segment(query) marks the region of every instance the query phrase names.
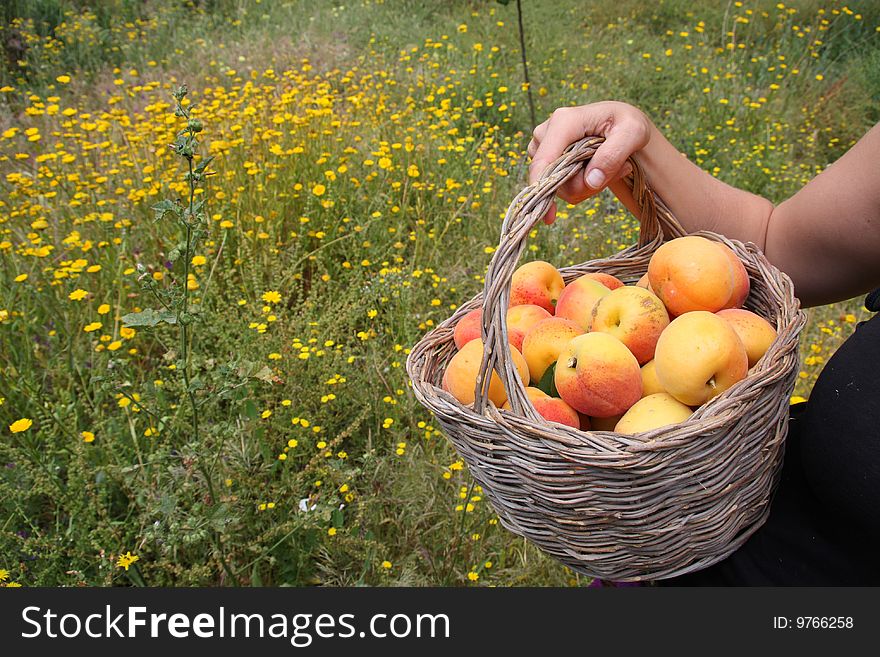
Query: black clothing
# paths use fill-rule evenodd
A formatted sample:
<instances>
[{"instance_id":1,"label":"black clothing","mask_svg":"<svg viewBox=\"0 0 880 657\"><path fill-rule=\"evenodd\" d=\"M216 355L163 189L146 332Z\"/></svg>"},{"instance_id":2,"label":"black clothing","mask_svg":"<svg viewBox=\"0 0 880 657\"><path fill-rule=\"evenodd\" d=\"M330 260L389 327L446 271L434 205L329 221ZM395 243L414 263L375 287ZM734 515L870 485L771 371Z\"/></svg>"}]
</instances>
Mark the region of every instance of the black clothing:
<instances>
[{"instance_id":1,"label":"black clothing","mask_svg":"<svg viewBox=\"0 0 880 657\"><path fill-rule=\"evenodd\" d=\"M768 520L734 555L702 571L656 582L661 586L880 585L880 313L868 320L862 323L831 357L815 383L809 401L792 406L780 484L773 499ZM880 311L880 289L867 296L865 305L870 311Z\"/></svg>"}]
</instances>

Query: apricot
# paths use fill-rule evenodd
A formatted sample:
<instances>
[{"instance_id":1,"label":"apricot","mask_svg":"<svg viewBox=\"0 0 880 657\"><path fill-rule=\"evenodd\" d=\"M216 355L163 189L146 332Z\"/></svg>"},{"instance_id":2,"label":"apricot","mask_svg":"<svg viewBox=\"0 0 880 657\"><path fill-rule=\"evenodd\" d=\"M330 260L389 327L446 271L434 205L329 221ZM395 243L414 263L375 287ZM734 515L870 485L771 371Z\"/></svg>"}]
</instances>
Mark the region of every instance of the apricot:
<instances>
[{"instance_id":1,"label":"apricot","mask_svg":"<svg viewBox=\"0 0 880 657\"><path fill-rule=\"evenodd\" d=\"M527 363L531 382L536 384L540 382L548 368L557 361L559 354L571 339L584 333L579 326L570 320L559 317L552 317L536 323L526 335L522 347L522 353Z\"/></svg>"},{"instance_id":2,"label":"apricot","mask_svg":"<svg viewBox=\"0 0 880 657\"><path fill-rule=\"evenodd\" d=\"M475 400L476 381L483 357L484 346L481 339L475 339L464 345L451 359L447 366L442 379L442 388L464 405L472 405ZM488 394L489 400L499 408L507 399L507 393L501 380L497 373L492 370ZM528 380L528 367L521 353L511 345L511 354L516 368L524 382Z\"/></svg>"},{"instance_id":3,"label":"apricot","mask_svg":"<svg viewBox=\"0 0 880 657\"><path fill-rule=\"evenodd\" d=\"M653 359L641 367L642 381L642 394L643 398L649 395L665 392L656 375L656 369L655 362Z\"/></svg>"},{"instance_id":4,"label":"apricot","mask_svg":"<svg viewBox=\"0 0 880 657\"><path fill-rule=\"evenodd\" d=\"M469 312L462 317L455 326L453 334L454 342L456 346L459 350L466 344L472 340L481 338L481 331L482 309L478 308Z\"/></svg>"},{"instance_id":5,"label":"apricot","mask_svg":"<svg viewBox=\"0 0 880 657\"><path fill-rule=\"evenodd\" d=\"M773 326L764 318L746 309L732 308L719 311L715 314L727 321L735 331L745 347L748 359L748 367L752 368L767 351L777 337L777 333Z\"/></svg>"},{"instance_id":6,"label":"apricot","mask_svg":"<svg viewBox=\"0 0 880 657\"><path fill-rule=\"evenodd\" d=\"M538 305L553 315L557 301L565 286L563 278L559 271L549 263L544 261L534 261L523 264L512 275L509 305L512 306L528 304Z\"/></svg>"},{"instance_id":7,"label":"apricot","mask_svg":"<svg viewBox=\"0 0 880 657\"><path fill-rule=\"evenodd\" d=\"M590 278L602 284L610 290L614 290L625 285L621 280L614 276L603 272L591 272L583 275L583 277Z\"/></svg>"},{"instance_id":8,"label":"apricot","mask_svg":"<svg viewBox=\"0 0 880 657\"><path fill-rule=\"evenodd\" d=\"M579 430L581 426L581 420L577 412L561 399L549 396L540 389L533 387L527 387L526 392L536 411L546 420L559 423ZM511 409L510 402L508 401L501 407L507 410Z\"/></svg>"},{"instance_id":9,"label":"apricot","mask_svg":"<svg viewBox=\"0 0 880 657\"><path fill-rule=\"evenodd\" d=\"M748 359L745 347L735 331L729 323L717 315L706 311L694 311L683 314L672 321L659 338L654 359L657 377L664 390L681 402L689 406L698 406L720 394L745 377L748 370Z\"/></svg>"},{"instance_id":10,"label":"apricot","mask_svg":"<svg viewBox=\"0 0 880 657\"><path fill-rule=\"evenodd\" d=\"M539 322L552 317L551 313L539 306L531 304L511 306L506 315L509 342L522 352L523 342L526 334Z\"/></svg>"},{"instance_id":11,"label":"apricot","mask_svg":"<svg viewBox=\"0 0 880 657\"><path fill-rule=\"evenodd\" d=\"M555 384L561 398L578 411L592 417L607 417L623 413L641 397L641 372L636 358L620 340L606 333L596 332L578 336L572 339L560 353L555 372Z\"/></svg>"},{"instance_id":12,"label":"apricot","mask_svg":"<svg viewBox=\"0 0 880 657\"><path fill-rule=\"evenodd\" d=\"M552 317L550 313L539 306L529 304L509 307L506 317L509 342L521 351L524 338L529 329L539 321ZM471 311L462 317L456 325L453 336L456 346L459 350L468 342L474 339L481 338L482 310L479 308Z\"/></svg>"},{"instance_id":13,"label":"apricot","mask_svg":"<svg viewBox=\"0 0 880 657\"><path fill-rule=\"evenodd\" d=\"M686 236L671 240L660 246L650 259L648 270L650 286L666 307L670 315L678 316L687 312L701 310L713 313L725 307L734 294L735 273L731 261L718 244L700 236Z\"/></svg>"},{"instance_id":14,"label":"apricot","mask_svg":"<svg viewBox=\"0 0 880 657\"><path fill-rule=\"evenodd\" d=\"M642 398L631 407L622 417L615 427L615 432L623 434L633 434L680 423L686 420L693 414L693 410L667 393L657 393Z\"/></svg>"},{"instance_id":15,"label":"apricot","mask_svg":"<svg viewBox=\"0 0 880 657\"><path fill-rule=\"evenodd\" d=\"M584 332L589 331L592 319L592 310L598 300L610 293L609 288L588 276L581 276L566 286L559 298L556 308L555 315L573 321L580 326Z\"/></svg>"},{"instance_id":16,"label":"apricot","mask_svg":"<svg viewBox=\"0 0 880 657\"><path fill-rule=\"evenodd\" d=\"M617 338L627 346L641 365L653 359L656 343L661 333L671 322L665 307L659 298L649 291L635 286L625 286L616 289L599 299L592 311L591 331L608 333Z\"/></svg>"}]
</instances>

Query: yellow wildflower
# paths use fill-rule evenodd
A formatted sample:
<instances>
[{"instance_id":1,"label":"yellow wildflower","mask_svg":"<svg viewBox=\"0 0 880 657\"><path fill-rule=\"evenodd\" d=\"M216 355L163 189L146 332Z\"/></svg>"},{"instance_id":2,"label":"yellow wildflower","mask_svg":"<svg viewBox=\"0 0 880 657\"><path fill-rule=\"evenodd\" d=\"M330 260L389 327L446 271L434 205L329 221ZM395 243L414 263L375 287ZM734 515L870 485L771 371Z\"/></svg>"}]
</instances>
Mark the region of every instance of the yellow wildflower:
<instances>
[{"instance_id":1,"label":"yellow wildflower","mask_svg":"<svg viewBox=\"0 0 880 657\"><path fill-rule=\"evenodd\" d=\"M32 426L33 422L30 418L22 418L15 421L9 425L9 430L13 433L19 433L23 432L27 430Z\"/></svg>"},{"instance_id":2,"label":"yellow wildflower","mask_svg":"<svg viewBox=\"0 0 880 657\"><path fill-rule=\"evenodd\" d=\"M129 567L139 560L139 557L136 555L132 555L130 551L124 554L119 556L116 563L117 567L123 568L128 572Z\"/></svg>"}]
</instances>

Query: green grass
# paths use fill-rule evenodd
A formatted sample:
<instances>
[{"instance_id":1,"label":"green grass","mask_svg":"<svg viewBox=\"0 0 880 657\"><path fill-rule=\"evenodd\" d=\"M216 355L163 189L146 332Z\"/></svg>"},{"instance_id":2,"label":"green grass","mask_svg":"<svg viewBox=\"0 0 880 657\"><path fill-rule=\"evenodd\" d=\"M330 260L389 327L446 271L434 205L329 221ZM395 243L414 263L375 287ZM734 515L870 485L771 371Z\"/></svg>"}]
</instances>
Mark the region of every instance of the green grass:
<instances>
[{"instance_id":1,"label":"green grass","mask_svg":"<svg viewBox=\"0 0 880 657\"><path fill-rule=\"evenodd\" d=\"M0 479L0 572L25 585L127 584L168 585L581 585L587 582L504 529L441 432L409 391L403 366L409 346L479 290L506 206L524 183L530 124L521 79L515 9L492 2L320 1L108 2L88 13L83 3L45 0L5 5L10 27L29 46L0 71ZM646 111L680 150L723 180L780 202L840 155L877 119L878 8L809 3L792 12L773 3L660 3L559 1L524 3L532 81L539 117L560 106L611 98L630 101ZM167 147L182 124L172 118L171 89L186 81L202 121L202 149L218 157L198 198L207 200L208 231L192 270L197 319L191 330L192 372L202 422L196 435L182 375L177 325L123 334L121 316L157 305L145 280L165 291L182 288L182 260L167 268L181 231L171 220L154 221L150 205L188 192L180 162ZM560 222L533 232L529 254L565 266L612 253L636 241L637 224L612 197L605 195L575 208L561 208ZM802 341L804 365L796 393L805 397L824 362L865 313L859 299L812 310ZM115 564L126 551L140 557L127 571ZM8 427L26 417L33 425L14 434Z\"/></svg>"}]
</instances>

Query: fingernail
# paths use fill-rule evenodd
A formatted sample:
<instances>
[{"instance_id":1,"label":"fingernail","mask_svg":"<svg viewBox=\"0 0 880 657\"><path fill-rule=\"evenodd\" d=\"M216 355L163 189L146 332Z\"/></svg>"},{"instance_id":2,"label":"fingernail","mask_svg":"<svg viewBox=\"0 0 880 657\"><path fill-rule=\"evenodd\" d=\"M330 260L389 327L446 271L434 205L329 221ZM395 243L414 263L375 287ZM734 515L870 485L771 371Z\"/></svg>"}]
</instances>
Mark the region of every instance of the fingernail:
<instances>
[{"instance_id":1,"label":"fingernail","mask_svg":"<svg viewBox=\"0 0 880 657\"><path fill-rule=\"evenodd\" d=\"M595 168L588 172L586 179L586 184L593 188L597 189L601 187L605 180L605 175L599 168Z\"/></svg>"}]
</instances>

